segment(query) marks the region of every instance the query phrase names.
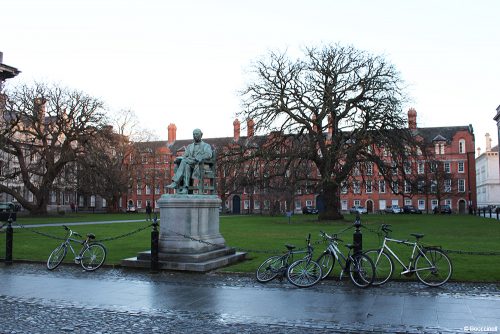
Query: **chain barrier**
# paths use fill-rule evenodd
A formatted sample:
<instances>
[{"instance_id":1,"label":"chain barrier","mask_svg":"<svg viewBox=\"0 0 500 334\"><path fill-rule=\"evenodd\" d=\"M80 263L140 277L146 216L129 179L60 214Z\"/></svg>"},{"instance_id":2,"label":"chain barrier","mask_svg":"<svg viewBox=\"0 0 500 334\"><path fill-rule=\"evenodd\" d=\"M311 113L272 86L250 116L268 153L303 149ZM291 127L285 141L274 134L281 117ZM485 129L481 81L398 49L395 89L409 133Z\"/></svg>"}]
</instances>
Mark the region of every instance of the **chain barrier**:
<instances>
[{"instance_id":1,"label":"chain barrier","mask_svg":"<svg viewBox=\"0 0 500 334\"><path fill-rule=\"evenodd\" d=\"M469 255L490 256L500 256L500 252L492 251L473 251L455 250L445 249L441 248L442 251L446 253L454 254ZM369 228L363 225L361 227L381 237L384 235L381 231L377 231Z\"/></svg>"},{"instance_id":2,"label":"chain barrier","mask_svg":"<svg viewBox=\"0 0 500 334\"><path fill-rule=\"evenodd\" d=\"M152 226L154 224L149 224L149 225L139 228L133 231L129 232L113 237L106 238L97 240L94 241L96 242L100 242L111 241L123 238L140 232ZM58 240L66 240L66 238L56 236L42 232L36 230L25 226L16 222L12 225L16 225L26 230L39 235Z\"/></svg>"},{"instance_id":3,"label":"chain barrier","mask_svg":"<svg viewBox=\"0 0 500 334\"><path fill-rule=\"evenodd\" d=\"M166 229L166 231L173 234L177 235L196 242L202 243L209 246L222 247L226 247L226 245L213 243L203 240L171 230ZM242 252L250 253L269 254L278 254L286 252L282 249L266 250L261 250L249 249L238 247L231 247L236 250ZM310 244L315 245L324 244L326 240L322 239L324 240L318 240ZM343 233L348 230L353 228L353 226L348 227L335 234L339 235ZM307 249L307 247L303 247L295 249L295 251L303 251Z\"/></svg>"}]
</instances>

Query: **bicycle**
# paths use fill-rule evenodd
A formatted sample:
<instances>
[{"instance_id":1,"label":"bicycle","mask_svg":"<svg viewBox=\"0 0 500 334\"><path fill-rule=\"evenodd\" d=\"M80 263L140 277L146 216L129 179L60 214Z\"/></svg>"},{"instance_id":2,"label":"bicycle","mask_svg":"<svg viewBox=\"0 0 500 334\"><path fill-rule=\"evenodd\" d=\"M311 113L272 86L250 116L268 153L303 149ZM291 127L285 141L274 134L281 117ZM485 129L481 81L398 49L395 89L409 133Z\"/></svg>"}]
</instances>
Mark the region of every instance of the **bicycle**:
<instances>
[{"instance_id":1,"label":"bicycle","mask_svg":"<svg viewBox=\"0 0 500 334\"><path fill-rule=\"evenodd\" d=\"M385 224L380 227L384 235L384 240L380 249L366 251L365 254L371 258L375 264L376 270L374 285L381 285L387 282L392 276L394 269L394 264L392 257L405 269L400 274L407 276L411 276L415 273L418 279L424 284L428 286L435 287L442 285L448 281L452 274L452 263L448 256L437 246L427 247L422 245L420 241L425 235L416 233L410 234L416 238L416 242L410 242L407 240L401 240L389 238L389 232L391 232L390 225ZM408 246L413 248L408 265L405 265L393 250L389 247L388 242L392 242Z\"/></svg>"},{"instance_id":2,"label":"bicycle","mask_svg":"<svg viewBox=\"0 0 500 334\"><path fill-rule=\"evenodd\" d=\"M339 279L341 280L344 274L348 274L352 283L358 287L365 288L371 285L374 280L375 274L375 266L371 259L367 256L359 252L351 253L355 246L350 244L345 245L349 250L349 251L346 257L340 250L338 246L338 242L344 242L335 234L331 236L321 230L319 235L328 241L328 245L324 252L320 256L317 261L320 265L322 269L322 279L325 279L332 271L336 260L338 262L342 270L341 270Z\"/></svg>"},{"instance_id":3,"label":"bicycle","mask_svg":"<svg viewBox=\"0 0 500 334\"><path fill-rule=\"evenodd\" d=\"M74 255L74 260L75 264L80 264L85 271L94 271L101 267L105 260L107 252L105 247L100 243L90 241L95 239L95 235L91 233L87 233L85 240L80 240L72 238L73 234L74 236L83 237L78 233L72 230L63 224L63 228L67 231L64 241L56 248L51 253L47 261L47 268L50 270L57 268L63 261L67 253L68 247ZM77 255L71 243L71 242L78 243L83 245Z\"/></svg>"},{"instance_id":4,"label":"bicycle","mask_svg":"<svg viewBox=\"0 0 500 334\"><path fill-rule=\"evenodd\" d=\"M287 251L282 255L277 255L267 258L258 268L256 272L256 277L257 281L264 283L268 282L279 276L281 281L285 276L290 283L298 287L308 287L312 286L321 280L322 275L320 266L316 261L312 260L313 252L313 248L310 243L310 233L306 240L307 244L307 250L294 250L296 246L292 245L286 244ZM293 262L293 254L306 254L303 258Z\"/></svg>"}]
</instances>

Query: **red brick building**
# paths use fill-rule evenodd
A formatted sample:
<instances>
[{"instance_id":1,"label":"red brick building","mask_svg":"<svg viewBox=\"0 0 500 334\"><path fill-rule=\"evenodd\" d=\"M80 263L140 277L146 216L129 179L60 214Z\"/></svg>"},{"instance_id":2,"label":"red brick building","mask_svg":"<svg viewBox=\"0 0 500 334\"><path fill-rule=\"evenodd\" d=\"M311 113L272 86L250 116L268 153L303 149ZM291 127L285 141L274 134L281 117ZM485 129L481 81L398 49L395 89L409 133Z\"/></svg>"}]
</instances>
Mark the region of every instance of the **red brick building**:
<instances>
[{"instance_id":1,"label":"red brick building","mask_svg":"<svg viewBox=\"0 0 500 334\"><path fill-rule=\"evenodd\" d=\"M415 175L416 184L403 183L388 186L375 167L366 169L367 175L360 175L344 187L340 195L341 208L347 212L352 205L365 206L369 212L378 212L391 205L412 205L425 212L432 212L433 208L439 204L448 204L456 213L467 213L469 207L476 207L475 161L474 157L475 145L472 125L463 126L417 128L417 112L412 108L408 112L408 126L420 142L424 143L426 152L422 152L412 163L405 167L405 173ZM169 124L167 141L136 143L141 161L132 177L134 181L124 202L139 210L144 210L147 202L157 209L156 202L162 194L168 192L166 186L170 183L173 172L173 162L178 155L182 155L187 145L191 143L193 139L176 140L176 125ZM223 201L223 211L234 213L257 213L280 212L291 210L298 213L305 206L321 206L321 199L309 187L302 185L293 189L293 193L278 193L254 186L250 187L236 181L236 171L224 165L224 161L220 160L218 167L218 193ZM247 136L242 136L240 131L241 123L236 119L233 123L233 137L207 138L202 139L211 145L219 155L226 148L238 143L246 147L263 144L266 140L266 136L255 136L252 120L246 122ZM239 170L246 170L245 166L239 166Z\"/></svg>"}]
</instances>

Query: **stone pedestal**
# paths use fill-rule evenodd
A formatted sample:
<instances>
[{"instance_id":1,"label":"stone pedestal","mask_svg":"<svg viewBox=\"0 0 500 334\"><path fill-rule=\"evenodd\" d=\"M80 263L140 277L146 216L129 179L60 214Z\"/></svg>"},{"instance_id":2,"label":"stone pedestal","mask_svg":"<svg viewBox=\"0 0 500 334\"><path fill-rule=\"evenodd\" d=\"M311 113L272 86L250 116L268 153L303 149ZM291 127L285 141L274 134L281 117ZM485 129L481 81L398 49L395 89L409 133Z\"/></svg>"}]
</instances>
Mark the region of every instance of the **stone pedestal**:
<instances>
[{"instance_id":1,"label":"stone pedestal","mask_svg":"<svg viewBox=\"0 0 500 334\"><path fill-rule=\"evenodd\" d=\"M231 248L225 246L225 241L219 230L219 208L222 201L215 195L174 195L164 194L158 202L161 218L159 244L159 269L165 269L195 271L209 271L244 259L246 253L240 253ZM123 260L121 265L142 267L149 266L150 252L138 253L137 258Z\"/></svg>"}]
</instances>

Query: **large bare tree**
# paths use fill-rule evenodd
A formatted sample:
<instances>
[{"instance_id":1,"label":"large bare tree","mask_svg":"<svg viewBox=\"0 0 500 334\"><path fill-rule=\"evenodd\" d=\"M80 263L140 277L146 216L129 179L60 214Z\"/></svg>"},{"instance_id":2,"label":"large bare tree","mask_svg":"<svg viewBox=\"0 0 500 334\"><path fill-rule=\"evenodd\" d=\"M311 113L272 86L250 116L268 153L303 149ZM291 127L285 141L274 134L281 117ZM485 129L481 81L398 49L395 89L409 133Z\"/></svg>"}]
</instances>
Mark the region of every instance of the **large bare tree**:
<instances>
[{"instance_id":1,"label":"large bare tree","mask_svg":"<svg viewBox=\"0 0 500 334\"><path fill-rule=\"evenodd\" d=\"M93 140L96 133L103 127L104 121L103 102L80 91L43 83L35 83L31 85L21 85L6 91L7 98L0 119L0 150L2 154L2 169L0 179L0 191L10 194L25 208L33 214L46 214L50 193L54 188L56 183L66 182L71 185L75 174L64 170L81 155L85 153L86 143ZM28 200L28 193L33 194L33 201ZM67 181L60 179L66 177Z\"/></svg>"},{"instance_id":2,"label":"large bare tree","mask_svg":"<svg viewBox=\"0 0 500 334\"><path fill-rule=\"evenodd\" d=\"M412 145L412 135L406 128L407 122L401 106L405 100L404 86L399 72L381 56L375 56L350 46L331 45L320 48L305 48L303 59L293 60L285 53L273 52L253 64L253 76L242 93L244 106L241 117L254 120L256 132L271 134L265 145L261 145L252 158L267 159L273 151L272 158L284 161L280 165L296 168L297 163L312 164L312 169L317 169L309 177L318 184L317 190L324 200L324 210L319 214L320 219L341 219L339 196L341 185L353 178L354 167L360 162L372 162L384 170L390 169L392 163L380 154L381 150L390 152L392 156L405 156ZM283 152L282 147L290 148Z\"/></svg>"}]
</instances>

